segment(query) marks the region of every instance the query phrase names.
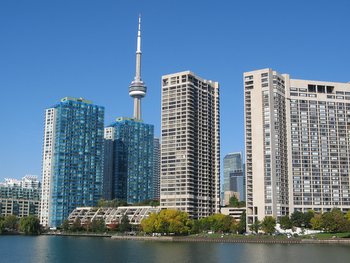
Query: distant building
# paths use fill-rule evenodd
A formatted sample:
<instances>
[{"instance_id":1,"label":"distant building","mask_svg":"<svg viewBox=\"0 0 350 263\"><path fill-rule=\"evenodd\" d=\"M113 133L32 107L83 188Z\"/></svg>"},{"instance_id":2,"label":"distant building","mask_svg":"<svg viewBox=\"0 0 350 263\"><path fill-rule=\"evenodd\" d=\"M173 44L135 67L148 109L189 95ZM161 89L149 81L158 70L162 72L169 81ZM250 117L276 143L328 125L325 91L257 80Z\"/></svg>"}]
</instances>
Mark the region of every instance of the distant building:
<instances>
[{"instance_id":1,"label":"distant building","mask_svg":"<svg viewBox=\"0 0 350 263\"><path fill-rule=\"evenodd\" d=\"M41 191L41 184L38 180L36 176L27 175L20 180L14 179L5 179L5 183L0 183L0 215L4 216L11 215L15 215L21 217L30 215L39 216L40 201Z\"/></svg>"},{"instance_id":2,"label":"distant building","mask_svg":"<svg viewBox=\"0 0 350 263\"><path fill-rule=\"evenodd\" d=\"M105 128L105 157L105 168L104 175L105 181L104 186L105 198L110 200L115 199L124 200L131 204L153 199L153 162L154 126L150 124L146 124L141 121L130 118L125 118L121 117L116 120L117 121Z\"/></svg>"},{"instance_id":3,"label":"distant building","mask_svg":"<svg viewBox=\"0 0 350 263\"><path fill-rule=\"evenodd\" d=\"M318 212L325 212L337 207L344 212L350 209L349 151L350 143L349 139L350 127L350 83L343 83L309 80L291 79L288 74L281 74L271 69L262 69L244 73L245 111L245 136L246 158L247 192L247 221L249 225L257 220L261 220L266 216L272 216L278 218L299 211L305 212L311 210Z\"/></svg>"},{"instance_id":4,"label":"distant building","mask_svg":"<svg viewBox=\"0 0 350 263\"><path fill-rule=\"evenodd\" d=\"M245 201L245 175L243 170L242 155L240 152L236 152L238 153L233 153L227 154L224 158L224 181L223 188L224 192L229 191L231 191L239 193L236 197L238 196L239 201ZM229 201L225 199L225 204Z\"/></svg>"},{"instance_id":5,"label":"distant building","mask_svg":"<svg viewBox=\"0 0 350 263\"><path fill-rule=\"evenodd\" d=\"M160 200L160 142L159 138L154 138L153 159L153 199L158 200Z\"/></svg>"},{"instance_id":6,"label":"distant building","mask_svg":"<svg viewBox=\"0 0 350 263\"><path fill-rule=\"evenodd\" d=\"M103 185L102 198L106 200L111 200L115 198L114 190L115 188L114 164L115 160L114 143L115 145L115 129L112 127L106 127L104 130L104 158L103 181Z\"/></svg>"},{"instance_id":7,"label":"distant building","mask_svg":"<svg viewBox=\"0 0 350 263\"><path fill-rule=\"evenodd\" d=\"M162 207L181 210L187 212L193 218L202 218L219 212L220 200L220 138L219 83L201 78L188 71L162 76L162 121L161 128L162 132L161 157L161 177L160 202Z\"/></svg>"},{"instance_id":8,"label":"distant building","mask_svg":"<svg viewBox=\"0 0 350 263\"><path fill-rule=\"evenodd\" d=\"M42 183L42 195L40 221L43 226L50 227L58 227L77 206L94 206L101 197L102 189L103 153L104 107L95 105L90 101L79 98L66 97L62 99L60 103L46 110L44 136Z\"/></svg>"}]
</instances>

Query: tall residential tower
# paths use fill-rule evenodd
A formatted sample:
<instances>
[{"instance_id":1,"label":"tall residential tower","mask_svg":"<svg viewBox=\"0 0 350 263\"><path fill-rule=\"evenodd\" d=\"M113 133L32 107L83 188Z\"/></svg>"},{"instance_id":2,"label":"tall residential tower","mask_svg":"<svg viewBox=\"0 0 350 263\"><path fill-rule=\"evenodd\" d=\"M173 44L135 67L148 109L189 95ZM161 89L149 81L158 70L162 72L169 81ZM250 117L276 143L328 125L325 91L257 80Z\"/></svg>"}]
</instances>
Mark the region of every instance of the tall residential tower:
<instances>
[{"instance_id":1,"label":"tall residential tower","mask_svg":"<svg viewBox=\"0 0 350 263\"><path fill-rule=\"evenodd\" d=\"M161 170L160 201L162 207L177 209L188 212L192 218L202 218L219 212L220 186L220 143L219 98L219 83L203 79L188 71L168 75L162 76L162 118Z\"/></svg>"},{"instance_id":2,"label":"tall residential tower","mask_svg":"<svg viewBox=\"0 0 350 263\"><path fill-rule=\"evenodd\" d=\"M59 227L62 223L76 207L83 206L95 206L101 197L102 188L103 156L103 138L104 116L104 107L95 105L90 101L79 98L80 99L68 97L62 99L60 103L46 110L43 153L42 182L42 195L40 213L40 221L43 226L48 227Z\"/></svg>"},{"instance_id":3,"label":"tall residential tower","mask_svg":"<svg viewBox=\"0 0 350 263\"><path fill-rule=\"evenodd\" d=\"M280 74L270 68L244 73L245 105L245 133L246 155L247 199L247 210L248 224L260 219L267 215L277 217L290 214L296 211L307 211L311 209L317 212L325 212L337 207L344 211L350 210L350 185L349 174L350 164L348 152L350 145L349 137L350 131L350 84L320 81L291 79L288 74Z\"/></svg>"}]
</instances>

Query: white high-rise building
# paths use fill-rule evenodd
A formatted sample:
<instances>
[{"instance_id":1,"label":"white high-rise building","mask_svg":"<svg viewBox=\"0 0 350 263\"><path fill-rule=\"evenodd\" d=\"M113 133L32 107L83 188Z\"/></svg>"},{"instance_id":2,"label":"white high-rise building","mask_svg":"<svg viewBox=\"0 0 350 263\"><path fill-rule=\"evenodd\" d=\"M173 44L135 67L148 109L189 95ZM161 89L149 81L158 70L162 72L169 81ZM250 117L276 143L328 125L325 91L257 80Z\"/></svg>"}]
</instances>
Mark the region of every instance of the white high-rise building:
<instances>
[{"instance_id":1,"label":"white high-rise building","mask_svg":"<svg viewBox=\"0 0 350 263\"><path fill-rule=\"evenodd\" d=\"M219 212L220 178L220 138L219 103L219 83L203 79L188 71L168 75L162 76L162 122L161 167L160 202L162 207L177 209L188 212L192 218L201 218Z\"/></svg>"},{"instance_id":2,"label":"white high-rise building","mask_svg":"<svg viewBox=\"0 0 350 263\"><path fill-rule=\"evenodd\" d=\"M311 209L317 212L330 211L334 206L346 211L350 209L350 187L349 172L350 164L348 151L350 147L350 83L343 83L290 79L289 74L281 74L271 69L263 69L244 73L245 107L245 125L247 208L247 216L249 224L257 220L261 220L266 216L280 217L298 211L304 212Z\"/></svg>"}]
</instances>

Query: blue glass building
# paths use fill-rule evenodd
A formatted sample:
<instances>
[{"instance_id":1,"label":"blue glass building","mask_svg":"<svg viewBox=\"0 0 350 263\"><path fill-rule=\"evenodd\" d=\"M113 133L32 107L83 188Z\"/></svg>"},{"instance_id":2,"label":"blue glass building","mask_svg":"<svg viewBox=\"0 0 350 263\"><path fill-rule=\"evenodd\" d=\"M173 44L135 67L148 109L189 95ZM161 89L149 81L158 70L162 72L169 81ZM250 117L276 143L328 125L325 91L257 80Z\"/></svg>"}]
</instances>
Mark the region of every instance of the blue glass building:
<instances>
[{"instance_id":1,"label":"blue glass building","mask_svg":"<svg viewBox=\"0 0 350 263\"><path fill-rule=\"evenodd\" d=\"M103 151L104 111L104 107L98 106L87 100L66 97L58 104L51 108L46 110L43 161L43 184L40 220L44 226L59 227L62 223L76 207L85 206L94 206L101 197L102 192L103 166Z\"/></svg>"},{"instance_id":2,"label":"blue glass building","mask_svg":"<svg viewBox=\"0 0 350 263\"><path fill-rule=\"evenodd\" d=\"M239 200L241 201L245 201L245 180L244 167L242 161L242 155L239 151L235 153L231 153L227 154L224 158L224 181L223 188L224 192L228 191L232 191L238 193L239 193Z\"/></svg>"},{"instance_id":3,"label":"blue glass building","mask_svg":"<svg viewBox=\"0 0 350 263\"><path fill-rule=\"evenodd\" d=\"M145 124L140 120L136 120L132 118L118 118L115 122L105 128L105 143L110 148L106 152L105 161L105 166L104 177L107 181L104 185L104 192L109 195L103 195L107 199L115 199L124 200L131 204L149 200L154 198L153 185L153 150L154 126L150 124Z\"/></svg>"}]
</instances>

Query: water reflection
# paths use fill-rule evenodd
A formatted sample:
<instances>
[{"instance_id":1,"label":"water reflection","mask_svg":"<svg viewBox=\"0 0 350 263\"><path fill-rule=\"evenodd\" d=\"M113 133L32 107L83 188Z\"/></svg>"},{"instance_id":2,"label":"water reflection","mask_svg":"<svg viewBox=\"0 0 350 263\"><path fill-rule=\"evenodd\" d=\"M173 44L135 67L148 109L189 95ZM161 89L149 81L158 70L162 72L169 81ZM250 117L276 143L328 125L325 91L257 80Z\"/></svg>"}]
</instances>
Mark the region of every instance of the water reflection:
<instances>
[{"instance_id":1,"label":"water reflection","mask_svg":"<svg viewBox=\"0 0 350 263\"><path fill-rule=\"evenodd\" d=\"M82 262L86 263L99 262L125 262L129 263L148 262L156 263L189 262L199 263L212 262L267 263L277 263L284 262L288 263L313 262L323 263L324 262L348 262L348 257L350 254L350 245L301 245L293 244L289 245L283 244L245 244L213 243L152 242L138 241L122 241L105 238L61 237L42 236L36 237L10 236L0 236L0 251L1 255L0 262L4 263L11 262L19 263L26 262L32 263L63 262Z\"/></svg>"}]
</instances>

